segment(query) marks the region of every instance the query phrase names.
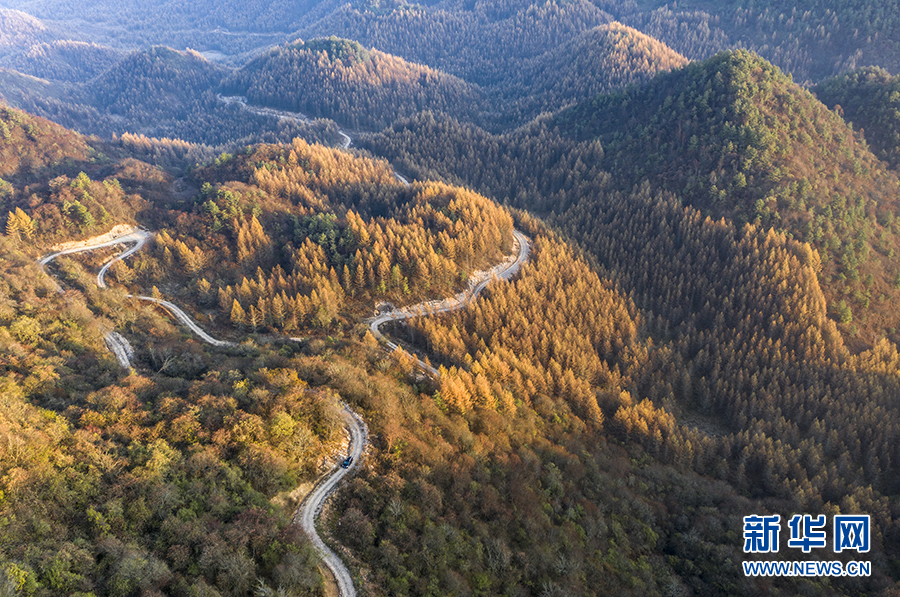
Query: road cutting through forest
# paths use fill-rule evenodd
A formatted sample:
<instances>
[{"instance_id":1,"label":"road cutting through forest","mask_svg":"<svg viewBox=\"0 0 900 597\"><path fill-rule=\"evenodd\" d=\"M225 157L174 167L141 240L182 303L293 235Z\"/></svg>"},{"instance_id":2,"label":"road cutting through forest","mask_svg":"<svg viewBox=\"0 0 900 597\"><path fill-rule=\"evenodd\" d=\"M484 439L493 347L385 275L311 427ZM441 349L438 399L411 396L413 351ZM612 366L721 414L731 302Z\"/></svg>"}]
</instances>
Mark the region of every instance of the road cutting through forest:
<instances>
[{"instance_id":1,"label":"road cutting through forest","mask_svg":"<svg viewBox=\"0 0 900 597\"><path fill-rule=\"evenodd\" d=\"M238 104L244 109L256 115L272 117L282 120L288 120L304 124L311 124L315 121L304 114L297 112L292 112L270 108L249 105L245 96L223 96L219 93L218 99L226 104ZM341 143L337 146L343 149L349 148L352 143L351 137L341 129L338 129L338 133L341 137Z\"/></svg>"},{"instance_id":2,"label":"road cutting through forest","mask_svg":"<svg viewBox=\"0 0 900 597\"><path fill-rule=\"evenodd\" d=\"M467 307L484 290L491 281L496 279L509 280L516 274L528 258L530 251L529 238L517 230L513 230L514 241L512 254L503 262L485 272L480 272L470 277L468 289L452 297L438 301L428 301L382 313L369 321L369 329L377 339L382 342L393 352L399 350L399 346L382 334L379 328L386 323L458 310ZM439 371L416 357L416 364L427 373L433 376L439 375Z\"/></svg>"},{"instance_id":3,"label":"road cutting through forest","mask_svg":"<svg viewBox=\"0 0 900 597\"><path fill-rule=\"evenodd\" d=\"M332 473L323 477L306 497L293 518L310 538L317 552L333 575L340 595L344 597L355 597L356 593L351 574L340 558L324 542L316 531L315 521L325 501L335 490L343 479L358 467L368 442L368 429L361 417L344 403L342 413L349 436L348 456L352 457L349 467L336 467ZM512 254L502 263L487 271L472 276L469 288L453 297L439 301L429 301L383 313L370 321L370 330L393 351L400 349L380 332L379 327L388 322L462 309L471 303L492 280L509 280L516 274L527 259L530 251L529 239L517 230L513 230L514 241ZM114 263L135 253L143 247L153 233L132 227L124 227L121 235L110 238L109 233L79 242L74 246L63 248L37 261L42 268L58 256L130 243L134 245L105 262L96 278L98 287L106 289L105 274ZM169 301L159 298L136 295L127 295L131 298L154 302L167 310L205 342L217 346L232 346L236 343L216 339L201 328L181 309ZM123 367L130 367L133 349L125 338L113 330L106 337L107 346ZM440 372L417 358L418 365L428 373L436 377ZM395 173L399 181L408 186L410 182Z\"/></svg>"}]
</instances>

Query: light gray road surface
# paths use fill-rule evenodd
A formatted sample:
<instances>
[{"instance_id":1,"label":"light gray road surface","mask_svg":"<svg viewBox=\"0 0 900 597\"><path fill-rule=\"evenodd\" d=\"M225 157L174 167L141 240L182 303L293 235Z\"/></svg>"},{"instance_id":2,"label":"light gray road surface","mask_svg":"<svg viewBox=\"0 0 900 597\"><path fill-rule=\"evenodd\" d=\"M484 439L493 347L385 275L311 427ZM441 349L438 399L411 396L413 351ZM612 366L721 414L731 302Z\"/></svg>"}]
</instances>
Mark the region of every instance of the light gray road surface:
<instances>
[{"instance_id":1,"label":"light gray road surface","mask_svg":"<svg viewBox=\"0 0 900 597\"><path fill-rule=\"evenodd\" d=\"M105 247L132 242L140 242L142 246L146 239L153 235L148 232L139 229L126 235L117 237L109 240L99 241L95 243L91 242L92 238L84 241L84 245L55 252L40 259L38 263L43 266L59 256L76 253L90 251Z\"/></svg>"},{"instance_id":2,"label":"light gray road surface","mask_svg":"<svg viewBox=\"0 0 900 597\"><path fill-rule=\"evenodd\" d=\"M138 236L134 246L109 260L103 265L97 276L97 284L99 288L106 288L105 279L105 275L108 270L114 263L127 257L141 249L148 239L152 237L152 233L142 231L129 236Z\"/></svg>"},{"instance_id":3,"label":"light gray road surface","mask_svg":"<svg viewBox=\"0 0 900 597\"><path fill-rule=\"evenodd\" d=\"M514 230L514 253L507 260L481 275L470 280L470 288L448 299L429 301L397 309L379 315L368 322L370 329L375 337L384 343L392 352L399 349L398 345L390 341L380 332L379 327L385 323L417 317L458 310L468 306L484 289L492 280L497 279L509 280L516 274L528 258L530 250L529 239L518 230ZM438 370L416 358L418 366L431 375L435 377L439 375Z\"/></svg>"},{"instance_id":4,"label":"light gray road surface","mask_svg":"<svg viewBox=\"0 0 900 597\"><path fill-rule=\"evenodd\" d=\"M42 258L38 262L42 269L46 273L45 265L54 259L63 255L95 250L101 248L132 242L136 243L132 248L120 254L104 264L97 277L97 284L101 289L106 287L104 280L105 273L113 263L139 250L153 234L143 230L134 230L126 234L107 239L108 234L95 237L103 240L88 239L82 242L78 246L60 250ZM120 365L124 368L130 368L131 364L130 360L134 354L133 349L127 339L113 330L105 335L105 342L108 348L116 357ZM62 293L62 288L56 284L58 290Z\"/></svg>"},{"instance_id":5,"label":"light gray road surface","mask_svg":"<svg viewBox=\"0 0 900 597\"><path fill-rule=\"evenodd\" d=\"M345 404L342 412L350 435L350 442L348 454L353 460L349 468L345 469L338 465L331 474L321 480L303 502L295 514L294 519L312 540L314 547L335 577L341 597L356 597L356 593L350 573L342 561L322 540L315 527L315 521L325 501L343 479L358 467L367 443L368 430L363 420Z\"/></svg>"},{"instance_id":6,"label":"light gray road surface","mask_svg":"<svg viewBox=\"0 0 900 597\"><path fill-rule=\"evenodd\" d=\"M105 337L105 341L108 348L116 357L121 367L126 368L131 368L131 363L130 359L133 358L133 349L127 339L115 331L111 331Z\"/></svg>"},{"instance_id":7,"label":"light gray road surface","mask_svg":"<svg viewBox=\"0 0 900 597\"><path fill-rule=\"evenodd\" d=\"M219 346L236 346L237 344L233 342L219 340L211 336L201 328L181 309L169 301L152 297L136 295L127 295L131 298L157 303L171 313L172 315L204 341L212 345Z\"/></svg>"},{"instance_id":8,"label":"light gray road surface","mask_svg":"<svg viewBox=\"0 0 900 597\"><path fill-rule=\"evenodd\" d=\"M114 263L133 254L144 246L147 240L154 235L150 232L142 230L136 230L125 235L107 240L101 235L104 240L93 242L89 238L79 246L58 251L43 258L38 262L42 267L57 257L68 254L84 252L131 242L136 243L132 247L112 258L103 265L97 276L97 286L106 289L105 274ZM181 309L169 301L145 296L128 295L129 297L156 303L168 310L172 315L204 341L215 346L235 346L233 342L219 340L211 336L201 328ZM117 358L123 367L130 367L130 359L133 355L133 351L125 338L114 332L110 332L105 338L107 345Z\"/></svg>"}]
</instances>

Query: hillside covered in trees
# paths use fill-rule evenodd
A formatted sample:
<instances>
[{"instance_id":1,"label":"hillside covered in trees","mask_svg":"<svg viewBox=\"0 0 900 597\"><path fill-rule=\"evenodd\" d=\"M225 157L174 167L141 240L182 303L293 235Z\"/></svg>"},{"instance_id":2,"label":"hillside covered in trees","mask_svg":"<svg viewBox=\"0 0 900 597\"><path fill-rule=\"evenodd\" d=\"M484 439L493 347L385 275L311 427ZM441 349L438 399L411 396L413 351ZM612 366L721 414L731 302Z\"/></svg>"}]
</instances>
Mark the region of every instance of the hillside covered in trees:
<instances>
[{"instance_id":1,"label":"hillside covered in trees","mask_svg":"<svg viewBox=\"0 0 900 597\"><path fill-rule=\"evenodd\" d=\"M729 53L659 76L649 84L592 99L518 132L498 137L444 120L423 118L397 126L371 141L373 149L414 173L450 176L449 180L470 185L495 196L513 197L516 205L539 211L562 211L576 200L568 189L589 183L626 192L642 184L668 192L712 217L776 228L815 246L821 265L820 279L834 316L852 335L895 334L898 326L892 307L897 291L895 215L897 178L837 115L831 112L768 63L745 52Z\"/></svg>"},{"instance_id":2,"label":"hillside covered in trees","mask_svg":"<svg viewBox=\"0 0 900 597\"><path fill-rule=\"evenodd\" d=\"M900 39L894 3L808 1L786 8L771 2L549 2L486 0L409 5L392 1L192 4L54 0L8 0L0 13L0 97L31 112L0 106L0 597L333 595L330 576L291 516L316 479L346 458L345 404L368 424L368 448L322 512L318 529L348 567L361 595L493 595L548 597L567 595L892 595L900 591L900 314L897 46ZM789 549L784 525L778 554L744 553L743 516L870 514L871 550L865 554ZM528 235L528 259L511 281L495 281L463 310L393 321L380 329L402 348L390 353L374 336L367 317L459 293L514 250L514 229ZM870 560L870 577L762 578L744 575L742 562L777 560ZM102 289L95 274L123 247L107 247L36 263L52 246L102 235L118 224L140 226L153 235L141 249L110 267ZM135 296L171 301L221 344L206 343L165 310ZM111 351L113 331L134 350L125 366Z\"/></svg>"},{"instance_id":3,"label":"hillside covered in trees","mask_svg":"<svg viewBox=\"0 0 900 597\"><path fill-rule=\"evenodd\" d=\"M290 586L297 594L322 594L307 540L286 524L295 485L311 478L322 455L341 445L334 410L338 395L363 413L374 436L370 463L340 496L326 527L364 571L370 594L595 592L661 594L682 591L755 595L773 586L740 575L740 518L745 512L789 508L866 510L878 518L871 579L831 582L829 592L878 591L889 586L895 513L880 497L893 491L891 378L874 381L867 373L894 367L889 347L847 358L799 242L759 230L737 232L661 197L590 194L591 209L556 221L578 222L610 239L583 255L527 215L517 218L534 242L533 256L514 284L500 284L466 313L416 322L406 336L446 367L435 383L418 377L402 355L394 362L354 323L373 301L410 302L454 292L472 268L483 268L509 251L510 214L472 192L433 182L404 186L384 163L298 142L288 146L258 146L194 170L181 193L172 175L129 157L111 158L70 132L71 161L52 155L65 131L7 109L11 144L54 173L43 185L37 171L11 170L5 176L14 183L6 236L5 309L7 410L4 433L29 440L5 445L2 515L14 521L0 532L5 575L35 596L77 591L124 596L138 590L239 595L259 587ZM64 287L61 295L28 255L52 239L85 237L106 230L98 221L56 222L52 214L79 203L91 217L104 211L160 231L154 244L112 269L112 290L99 292L91 275L105 256L72 256L48 268ZM159 293L181 304L214 333L243 341L234 348L211 349L182 334L161 313L131 304L123 289ZM132 373L118 368L103 347L103 329L120 329L138 347ZM823 387L810 363L839 365L843 395L819 405L803 401ZM777 401L742 401L746 387L765 396L772 384L791 390L799 420L782 424ZM839 420L841 432L814 443L803 438ZM885 396L856 409L851 397L878 389ZM767 302L787 316L765 327ZM874 439L855 449L856 430L865 425ZM650 234L639 229L662 221L677 229ZM803 355L803 370L784 369L790 354ZM716 301L718 307L694 304L700 295ZM788 580L776 585L794 593L799 586ZM751 339L761 330L773 346ZM35 224L30 238L22 214ZM707 420L701 432L690 417Z\"/></svg>"},{"instance_id":4,"label":"hillside covered in trees","mask_svg":"<svg viewBox=\"0 0 900 597\"><path fill-rule=\"evenodd\" d=\"M225 93L245 96L252 103L335 120L351 128L381 129L399 117L411 116L423 110L444 113L469 121L480 109L479 93L460 79L376 50L366 50L359 43L333 38L301 41L272 51L265 56L254 60L228 78L222 85Z\"/></svg>"},{"instance_id":5,"label":"hillside covered in trees","mask_svg":"<svg viewBox=\"0 0 900 597\"><path fill-rule=\"evenodd\" d=\"M886 70L879 68L863 68L822 82L812 90L823 103L836 110L857 129L863 132L874 153L896 170L900 165L900 76L891 77Z\"/></svg>"}]
</instances>

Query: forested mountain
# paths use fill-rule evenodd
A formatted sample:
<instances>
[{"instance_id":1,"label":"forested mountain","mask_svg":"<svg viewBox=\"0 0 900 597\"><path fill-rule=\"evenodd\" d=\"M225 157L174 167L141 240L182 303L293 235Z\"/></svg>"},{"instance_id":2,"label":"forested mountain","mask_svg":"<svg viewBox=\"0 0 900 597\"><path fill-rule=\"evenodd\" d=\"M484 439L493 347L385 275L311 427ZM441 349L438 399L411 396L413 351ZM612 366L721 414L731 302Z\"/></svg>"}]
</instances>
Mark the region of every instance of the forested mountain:
<instances>
[{"instance_id":1,"label":"forested mountain","mask_svg":"<svg viewBox=\"0 0 900 597\"><path fill-rule=\"evenodd\" d=\"M97 76L111 68L114 64L123 58L123 53L97 44L65 40L59 40L49 43L42 43L33 45L25 51L14 55L8 59L7 65L17 71L47 79L84 82Z\"/></svg>"},{"instance_id":2,"label":"forested mountain","mask_svg":"<svg viewBox=\"0 0 900 597\"><path fill-rule=\"evenodd\" d=\"M301 594L322 594L307 541L284 523L294 502L288 493L338 441L335 395L362 411L375 438L370 463L342 494L332 517L334 533L365 571L365 589L372 595L500 593L646 594L798 592L799 584L743 578L740 572L740 517L748 512L797 508L863 510L877 517L872 578L804 584L815 593L885 590L896 514L880 495L893 491L895 456L885 443L895 424L889 408L896 378L871 379L870 373L894 366L889 347L849 361L825 309L805 246L775 234L707 221L670 199L584 188L572 195L590 203L554 220L591 249L583 256L531 217L519 215L519 225L534 239L533 256L515 283L501 285L463 314L422 322L410 338L448 366L435 387L415 375L402 355L395 365L353 323L376 300L411 301L455 291L468 273L509 252L510 214L471 192L432 182L403 186L384 163L294 141L291 146L261 146L221 158L189 174L187 192L177 192L173 176L131 158L109 158L72 133L70 162L50 154L5 174L15 184L4 253L4 395L4 434L29 440L4 444L1 514L14 522L0 529L0 555L6 575L34 596L76 591L125 596L138 590L238 595L282 584ZM99 293L90 274L105 258L86 255L48 266L65 287L61 296L30 260L31 244L95 234L123 219L160 230L155 243L112 269L114 289ZM143 288L177 301L219 336L250 339L234 349L210 349L182 336L161 315L129 303L122 290ZM15 111L5 111L10 143L26 156L58 150L65 132ZM139 346L132 374L117 369L102 347L102 330L115 327ZM830 362L846 393L820 404L807 401L821 390ZM797 415L789 424L777 418L788 404L767 399L773 384L788 392ZM713 425L714 434L681 425L696 411ZM863 425L874 439L855 449L852 441ZM280 336L287 332L308 337L301 345ZM784 317L769 322L760 304ZM804 368L784 369L796 353ZM759 329L776 342L759 346Z\"/></svg>"},{"instance_id":3,"label":"forested mountain","mask_svg":"<svg viewBox=\"0 0 900 597\"><path fill-rule=\"evenodd\" d=\"M598 98L559 115L552 122L566 135L601 143L604 154L601 163L620 189L646 181L654 188L667 190L717 219L724 216L740 224L749 221L783 230L817 248L823 263L822 281L831 303L845 300L863 323L871 315L868 332L881 333L900 324L892 318L891 302L899 297L896 282L900 273L894 265L894 252L899 249L892 217L897 211L898 178L877 160L844 122L764 60L744 52L727 53L656 79L652 85ZM849 313L843 312L837 316L849 322ZM680 117L687 111L691 119Z\"/></svg>"},{"instance_id":4,"label":"forested mountain","mask_svg":"<svg viewBox=\"0 0 900 597\"><path fill-rule=\"evenodd\" d=\"M100 293L86 272L96 261L90 255L62 258L47 267L63 284L62 294L33 260L50 241L97 235L116 223L140 221L149 226L168 226L155 250L133 265L133 277L162 276L165 290L206 250L234 251L236 263L220 263L210 277L256 263L235 291L238 310L244 290L268 275L273 284L321 283L320 292L343 292L339 282L332 286L327 268L335 249L366 277L366 257L408 259L413 249L430 252L420 260L435 267L393 284L390 272L365 291L387 296L419 293L419 284L456 286L461 279L445 267L474 268L508 250L511 217L484 198L439 184L407 190L384 165L296 142L293 148L265 147L238 157L223 157L195 175L211 181L191 201L170 174L129 157L105 157L122 150L92 142L43 120L6 108L0 113L4 210L10 213L0 244L4 274L0 286L0 382L4 393L0 406L0 518L0 581L3 591L40 596L76 592L123 596L142 591L163 594L242 595L281 586L301 595L321 595L321 581L307 538L288 522L297 484L315 477L320 455L340 446L336 388L347 382L338 372L350 367L387 400L411 388L383 373L388 363L353 340L316 339L305 344L269 338L214 353L178 332L168 319L127 299L121 289ZM311 304L314 309L292 331L310 333L329 325L321 306L336 308L331 295L295 286L288 299L289 319ZM121 329L137 348L132 371L118 368L102 341L109 329ZM258 303L248 303L248 321L221 319L224 327L249 334ZM163 275L152 271L153 256L169 258L176 256ZM476 254L466 252L494 231L496 241ZM120 263L114 275L122 285L132 268ZM338 222L327 208L349 205ZM279 250L268 255L265 240L275 238ZM280 233L294 239L297 248L283 247ZM294 227L280 228L283 218L294 214ZM304 184L309 173L320 174L314 187ZM285 259L286 272L268 259ZM193 301L186 307L203 309L204 301ZM185 253L185 242L202 244ZM274 309L260 324L269 326Z\"/></svg>"},{"instance_id":5,"label":"forested mountain","mask_svg":"<svg viewBox=\"0 0 900 597\"><path fill-rule=\"evenodd\" d=\"M223 88L226 93L246 96L251 103L332 119L352 128L381 129L400 117L411 116L423 110L444 113L466 120L472 119L481 106L481 99L477 90L460 79L376 50L366 50L359 43L333 38L297 42L277 49L252 61L224 81Z\"/></svg>"},{"instance_id":6,"label":"forested mountain","mask_svg":"<svg viewBox=\"0 0 900 597\"><path fill-rule=\"evenodd\" d=\"M876 158L841 119L765 61L744 52L724 54L656 78L650 84L599 97L532 126L531 130L495 137L474 128L424 118L398 127L371 142L373 149L398 161L408 171L451 176L450 180L474 186L494 195L514 198L517 205L542 210L565 210L573 199L561 189L580 181L602 181L606 187L627 191L642 183L669 192L713 217L774 227L816 247L823 267L820 278L836 318L854 335L895 334L900 325L891 308L897 294L895 210L898 178Z\"/></svg>"},{"instance_id":7,"label":"forested mountain","mask_svg":"<svg viewBox=\"0 0 900 597\"><path fill-rule=\"evenodd\" d=\"M315 24L298 32L304 38L338 35L404 58L436 68L460 77L474 84L485 85L504 79L509 72L518 71L523 61L540 55L568 41L587 30L612 20L608 14L585 0L562 3L533 4L519 0L499 0L495 2L480 2L464 6L460 3L428 7L420 5L365 3L357 5L344 5Z\"/></svg>"},{"instance_id":8,"label":"forested mountain","mask_svg":"<svg viewBox=\"0 0 900 597\"><path fill-rule=\"evenodd\" d=\"M236 105L229 105L216 98L216 92L227 71L192 51L178 52L169 48L157 47L146 51L132 53L89 81L75 85L53 84L7 75L5 80L11 87L0 91L16 100L17 105L85 133L109 136L128 133L160 138L176 138L213 146L232 145L239 142L286 141L298 136L312 140L330 143L338 138L336 126L332 122L320 121L308 124L256 115Z\"/></svg>"},{"instance_id":9,"label":"forested mountain","mask_svg":"<svg viewBox=\"0 0 900 597\"><path fill-rule=\"evenodd\" d=\"M25 183L30 182L33 176L39 177L62 163L88 160L94 151L84 138L54 123L2 106L0 110L0 170L0 176Z\"/></svg>"},{"instance_id":10,"label":"forested mountain","mask_svg":"<svg viewBox=\"0 0 900 597\"><path fill-rule=\"evenodd\" d=\"M317 459L310 453L339 441L330 400L276 363L260 377L241 351L211 359L194 341L184 342L168 321L152 310L126 304L122 293L98 295L91 283L85 284L82 265L70 259L60 265L66 292L59 292L33 259L49 241L95 235L116 223L132 221L155 200L171 195L172 176L131 158L110 159L102 153L112 151L50 123L4 107L0 115L4 206L9 215L0 244L3 268L0 305L0 382L3 398L0 402L0 512L0 573L3 591L27 595L89 594L126 595L140 591L241 593L259 582L315 589L321 582L305 539L287 524L286 514L267 499L315 471ZM104 346L104 333L127 324L139 347L137 371L120 370ZM181 367L160 375L160 366L177 349ZM234 383L254 393L254 406L233 391ZM248 435L236 432L242 423L258 430ZM256 401L265 393L272 394L265 407ZM198 375L185 377L189 361Z\"/></svg>"},{"instance_id":11,"label":"forested mountain","mask_svg":"<svg viewBox=\"0 0 900 597\"><path fill-rule=\"evenodd\" d=\"M512 71L498 84L491 86L488 92L498 104L511 103L501 108L506 120L518 123L526 122L543 112L551 112L596 95L649 79L658 72L684 66L687 60L664 45L632 28L614 22L608 25L602 25L589 30L557 48L521 65Z\"/></svg>"},{"instance_id":12,"label":"forested mountain","mask_svg":"<svg viewBox=\"0 0 900 597\"><path fill-rule=\"evenodd\" d=\"M639 5L638 11L626 8L628 15L615 15L621 20L660 40L690 58L705 58L725 48L743 47L756 52L793 75L797 81L812 81L860 66L875 64L894 70L900 67L896 47L898 41L900 5L895 1L846 3L833 0L811 0L785 5L767 0L760 2L735 2L713 6L701 0L686 0L675 5L660 1Z\"/></svg>"},{"instance_id":13,"label":"forested mountain","mask_svg":"<svg viewBox=\"0 0 900 597\"><path fill-rule=\"evenodd\" d=\"M823 103L836 110L840 105L839 113L856 128L861 129L876 155L896 169L900 166L900 76L892 77L882 68L864 68L826 80L812 89Z\"/></svg>"},{"instance_id":14,"label":"forested mountain","mask_svg":"<svg viewBox=\"0 0 900 597\"><path fill-rule=\"evenodd\" d=\"M97 44L83 41L79 32L70 27L60 31L48 26L40 20L24 12L0 8L0 67L14 69L20 72L42 78L66 81L85 81L106 70L125 54Z\"/></svg>"},{"instance_id":15,"label":"forested mountain","mask_svg":"<svg viewBox=\"0 0 900 597\"><path fill-rule=\"evenodd\" d=\"M349 569L359 594L551 597L566 595L893 595L900 592L900 265L900 201L896 3L804 1L787 9L768 0L730 3L490 0L425 2L233 2L4 0L0 15L0 97L35 114L0 106L0 596L331 596L331 577L291 516L319 477L346 458L347 408L368 425L366 447L319 516L318 530ZM865 554L788 548L786 522L794 513L871 515L871 550ZM746 561L871 561L871 576L768 578L745 575ZM96 275L123 247L104 247L36 264L54 245L105 235L115 225L139 226L140 249ZM741 519L752 514L780 514L783 522L778 553L745 554ZM472 287L513 252L524 264L452 310L406 318ZM169 300L208 335L188 327L152 301ZM387 351L381 333L402 348Z\"/></svg>"},{"instance_id":16,"label":"forested mountain","mask_svg":"<svg viewBox=\"0 0 900 597\"><path fill-rule=\"evenodd\" d=\"M616 20L642 31L691 59L704 59L728 47L752 49L801 81L815 81L850 68L874 64L895 72L900 66L896 49L900 36L896 14L900 14L895 3L846 3L818 0L787 7L770 2L736 2L714 6L699 0L690 0L676 4L661 1L572 3L543 5L507 0L491 2L443 2L430 6L375 2L344 6L298 32L302 36L336 34L449 72L484 86L504 79L504 71L569 41L597 25Z\"/></svg>"}]
</instances>

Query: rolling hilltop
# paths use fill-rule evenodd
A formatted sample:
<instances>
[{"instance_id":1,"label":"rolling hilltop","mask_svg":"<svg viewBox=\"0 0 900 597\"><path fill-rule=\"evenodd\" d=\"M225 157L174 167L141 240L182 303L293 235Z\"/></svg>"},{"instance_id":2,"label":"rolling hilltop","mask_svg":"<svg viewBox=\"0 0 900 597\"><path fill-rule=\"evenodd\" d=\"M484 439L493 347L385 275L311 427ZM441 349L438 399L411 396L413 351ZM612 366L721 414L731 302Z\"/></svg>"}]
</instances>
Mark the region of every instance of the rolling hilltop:
<instances>
[{"instance_id":1,"label":"rolling hilltop","mask_svg":"<svg viewBox=\"0 0 900 597\"><path fill-rule=\"evenodd\" d=\"M475 88L456 77L374 50L366 50L359 43L332 38L297 42L277 49L251 62L224 81L223 88L227 93L245 95L251 103L305 113L313 117L330 118L352 128L381 129L399 117L410 116L424 110L445 113L463 119L472 119L481 106L480 94Z\"/></svg>"},{"instance_id":2,"label":"rolling hilltop","mask_svg":"<svg viewBox=\"0 0 900 597\"><path fill-rule=\"evenodd\" d=\"M499 102L509 102L513 105L501 108L514 122L521 123L530 120L542 112L551 112L602 93L647 80L659 72L684 66L687 62L685 58L658 41L631 28L614 22L591 29L556 48L512 70L502 82L489 88L492 96Z\"/></svg>"}]
</instances>

